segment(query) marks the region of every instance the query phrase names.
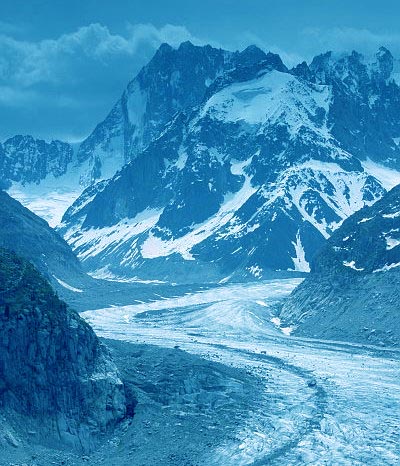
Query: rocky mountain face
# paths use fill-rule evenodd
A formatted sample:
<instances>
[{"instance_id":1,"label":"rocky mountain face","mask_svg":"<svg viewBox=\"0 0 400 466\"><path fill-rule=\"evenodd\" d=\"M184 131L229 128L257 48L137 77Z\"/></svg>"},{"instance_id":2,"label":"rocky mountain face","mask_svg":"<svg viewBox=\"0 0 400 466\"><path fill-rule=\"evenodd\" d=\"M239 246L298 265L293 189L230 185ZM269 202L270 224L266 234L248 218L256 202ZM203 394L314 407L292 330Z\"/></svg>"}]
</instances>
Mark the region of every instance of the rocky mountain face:
<instances>
[{"instance_id":1,"label":"rocky mountain face","mask_svg":"<svg viewBox=\"0 0 400 466\"><path fill-rule=\"evenodd\" d=\"M83 271L80 263L66 242L44 221L12 198L5 191L0 191L0 246L14 251L20 256L32 262L35 266L56 288L63 296L67 286L78 289L89 279Z\"/></svg>"},{"instance_id":2,"label":"rocky mountain face","mask_svg":"<svg viewBox=\"0 0 400 466\"><path fill-rule=\"evenodd\" d=\"M88 187L66 213L60 230L88 269L100 276L139 275L145 278L181 276L185 279L218 280L244 276L263 277L276 270L307 272L313 255L344 219L365 205L371 204L399 181L400 93L391 53L382 47L374 57L368 59L357 53L339 56L328 52L289 71L277 55L266 53L254 46L234 53L206 46L199 47L187 42L175 49L164 43L150 62L129 85L110 113L76 151L58 161L57 169L52 164L54 177L66 171L66 183L74 182L74 200L80 190L75 189L78 183ZM34 209L38 195L41 199L47 195L39 190L26 205Z\"/></svg>"},{"instance_id":3,"label":"rocky mountain face","mask_svg":"<svg viewBox=\"0 0 400 466\"><path fill-rule=\"evenodd\" d=\"M58 299L49 284L36 270L30 262L20 258L10 251L0 248L0 411L14 426L20 424L20 433L30 429L30 441L53 445L60 443L83 449L90 448L97 434L105 431L123 418L126 413L124 387L107 350L99 341L90 326Z\"/></svg>"},{"instance_id":4,"label":"rocky mountain face","mask_svg":"<svg viewBox=\"0 0 400 466\"><path fill-rule=\"evenodd\" d=\"M0 144L0 178L25 185L37 184L49 177L59 178L71 172L75 180L62 180L63 183L75 181L87 187L97 180L110 178L129 161L137 156L146 146L160 135L165 125L176 112L198 105L203 99L206 91L212 82L226 71L238 67L248 66L261 60L274 58L273 54L267 54L253 45L240 52L231 52L209 46L199 47L185 41L177 50L167 44L163 44L152 59L129 84L108 115L78 147L75 155L72 145L56 140L49 143L28 135L15 136Z\"/></svg>"},{"instance_id":5,"label":"rocky mountain face","mask_svg":"<svg viewBox=\"0 0 400 466\"><path fill-rule=\"evenodd\" d=\"M145 149L110 180L88 189L65 214L61 230L87 268L102 276L120 275L169 278L176 277L221 280L239 276L266 277L272 270L306 272L313 255L344 219L365 205L370 205L382 196L386 189L400 181L398 172L383 169L377 163L396 168L400 155L397 140L400 118L400 87L390 78L392 57L382 49L370 62L357 54L336 58L329 54L316 58L310 65L302 64L289 72L277 55L257 53L253 47L250 62L232 66L207 86L203 100L198 105L176 113L157 139L141 146Z\"/></svg>"},{"instance_id":6,"label":"rocky mountain face","mask_svg":"<svg viewBox=\"0 0 400 466\"><path fill-rule=\"evenodd\" d=\"M195 106L201 103L208 88L215 79L226 71L236 67L247 66L269 58L270 54L266 54L256 47L251 46L241 52L234 53L208 46L201 47L185 41L177 50L166 44L162 45L151 60L128 85L126 89L105 120L98 124L90 136L80 145L77 156L80 163L87 162L88 168L83 182L87 185L100 178L107 179L114 175L116 171L139 154L160 135L168 121L178 112Z\"/></svg>"},{"instance_id":7,"label":"rocky mountain face","mask_svg":"<svg viewBox=\"0 0 400 466\"><path fill-rule=\"evenodd\" d=\"M59 141L48 142L28 136L16 136L5 141L0 147L0 176L11 181L27 184L39 182L50 176L59 177L72 170L83 186L87 186L100 179L108 179L126 163L135 158L145 148L160 135L168 121L178 112L201 104L211 84L225 73L235 69L245 68L263 61L268 61L281 71L288 71L278 56L264 52L253 45L240 52L231 52L207 46L199 47L185 41L177 50L164 43L153 58L129 84L108 115L80 145L75 158L72 145ZM374 58L368 60L356 52L338 57L331 52L316 57L309 65L304 62L290 72L303 80L331 87L332 99L328 116L328 125L333 136L343 149L362 159L370 158L399 168L398 161L400 129L398 110L400 102L393 57L388 50L381 48Z\"/></svg>"},{"instance_id":8,"label":"rocky mountain face","mask_svg":"<svg viewBox=\"0 0 400 466\"><path fill-rule=\"evenodd\" d=\"M315 57L306 73L314 82L328 85L332 88L333 98L328 118L328 122L333 136L340 144L342 148L363 160L368 158L400 169L399 145L400 125L399 111L400 105L400 98L398 77L394 72L394 58L386 48L380 48L376 56L367 60L360 53L354 52L347 56L336 57L331 52Z\"/></svg>"},{"instance_id":9,"label":"rocky mountain face","mask_svg":"<svg viewBox=\"0 0 400 466\"><path fill-rule=\"evenodd\" d=\"M108 179L128 161L133 158L161 133L165 125L175 113L200 103L204 96L206 90L216 77L238 64L249 64L266 57L265 53L252 46L242 52L234 53L208 46L204 47L195 46L189 42L184 42L177 50L167 44L163 44L152 59L129 84L104 121L98 124L90 136L80 144L75 159L71 145L58 141L47 142L28 136L16 136L7 140L0 147L0 176L11 181L27 184L39 182L50 176L59 177L72 170L83 186L87 186L100 179Z\"/></svg>"},{"instance_id":10,"label":"rocky mountain face","mask_svg":"<svg viewBox=\"0 0 400 466\"><path fill-rule=\"evenodd\" d=\"M59 177L67 172L68 167L71 163L73 159L73 150L70 144L56 140L48 143L43 140L33 138L32 136L23 136L19 135L11 138L0 144L0 177L11 182L18 182L24 184L37 184L49 176Z\"/></svg>"},{"instance_id":11,"label":"rocky mountain face","mask_svg":"<svg viewBox=\"0 0 400 466\"><path fill-rule=\"evenodd\" d=\"M283 307L280 318L287 324L295 326L294 334L324 338L354 341L373 344L389 344L398 345L400 341L400 324L399 313L400 291L400 186L396 186L371 207L365 207L346 220L318 253L312 263L312 273L292 294Z\"/></svg>"},{"instance_id":12,"label":"rocky mountain face","mask_svg":"<svg viewBox=\"0 0 400 466\"><path fill-rule=\"evenodd\" d=\"M247 66L263 59L277 59L273 55L265 53L256 47L251 46L241 52L234 53L210 47L198 47L186 41L177 50L167 44L163 44L153 58L129 84L104 121L97 125L91 135L76 147L55 140L49 144L28 136L17 136L0 145L0 177L13 182L12 195L19 200L27 207L57 225L61 217L51 212L60 208L64 211L83 190L97 181L110 178L129 161L137 156L148 144L159 136L165 125L175 113L199 104L202 100L207 89L217 76L234 67ZM43 209L43 203L48 207Z\"/></svg>"}]
</instances>

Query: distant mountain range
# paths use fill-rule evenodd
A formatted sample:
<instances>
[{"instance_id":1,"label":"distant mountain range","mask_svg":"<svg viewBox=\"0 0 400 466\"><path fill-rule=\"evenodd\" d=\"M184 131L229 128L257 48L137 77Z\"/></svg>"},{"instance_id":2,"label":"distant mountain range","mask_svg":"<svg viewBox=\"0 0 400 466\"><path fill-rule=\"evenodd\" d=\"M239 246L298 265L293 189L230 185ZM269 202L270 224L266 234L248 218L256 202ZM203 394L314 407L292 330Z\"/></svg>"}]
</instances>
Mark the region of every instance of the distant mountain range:
<instances>
[{"instance_id":1,"label":"distant mountain range","mask_svg":"<svg viewBox=\"0 0 400 466\"><path fill-rule=\"evenodd\" d=\"M70 144L56 140L49 143L45 141L28 136L17 135L0 144L0 174L1 178L12 182L31 183L38 183L49 176L59 177L67 172L68 166L73 160L73 150Z\"/></svg>"},{"instance_id":2,"label":"distant mountain range","mask_svg":"<svg viewBox=\"0 0 400 466\"><path fill-rule=\"evenodd\" d=\"M400 293L400 186L397 186L371 207L365 207L346 220L319 251L312 264L312 273L292 294L285 304L280 317L286 324L294 326L294 334L320 338L353 341L363 343L400 345L400 315L399 311Z\"/></svg>"},{"instance_id":3,"label":"distant mountain range","mask_svg":"<svg viewBox=\"0 0 400 466\"><path fill-rule=\"evenodd\" d=\"M366 205L371 205L400 180L400 91L393 68L393 56L382 47L375 56L368 59L357 53L339 56L329 52L289 70L277 55L266 53L254 46L235 53L206 46L198 47L186 42L176 49L164 44L127 88L108 116L78 148L62 147L59 164L52 164L47 176L87 187L65 214L60 231L75 250L85 267L97 276L108 277L116 276L186 280L220 280L267 277L276 272L307 272L313 256L345 218ZM16 178L20 164L2 173L3 177L28 184L29 178Z\"/></svg>"}]
</instances>

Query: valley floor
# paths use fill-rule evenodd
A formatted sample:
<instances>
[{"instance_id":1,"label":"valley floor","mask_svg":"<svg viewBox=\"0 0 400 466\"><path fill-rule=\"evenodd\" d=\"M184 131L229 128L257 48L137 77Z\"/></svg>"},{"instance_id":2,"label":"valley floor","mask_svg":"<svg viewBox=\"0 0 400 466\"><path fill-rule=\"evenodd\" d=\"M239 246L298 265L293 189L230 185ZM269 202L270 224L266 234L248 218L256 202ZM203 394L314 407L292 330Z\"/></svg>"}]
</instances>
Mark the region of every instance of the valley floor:
<instances>
[{"instance_id":1,"label":"valley floor","mask_svg":"<svg viewBox=\"0 0 400 466\"><path fill-rule=\"evenodd\" d=\"M253 284L227 285L209 289L190 290L176 289L158 297L147 293L148 299L135 296L135 304L88 311L82 314L94 327L97 333L106 339L126 383L139 396L135 417L123 423L112 436L96 452L86 457L43 451L27 465L72 464L156 466L178 466L303 465L395 465L400 463L400 351L335 342L301 339L288 336L290 329L280 329L273 314L279 303L299 283L298 278ZM10 461L4 464L23 464Z\"/></svg>"},{"instance_id":2,"label":"valley floor","mask_svg":"<svg viewBox=\"0 0 400 466\"><path fill-rule=\"evenodd\" d=\"M322 465L394 465L400 463L400 351L333 342L308 340L287 336L271 322L276 305L298 284L298 279L269 281L261 284L231 285L133 305L86 312L84 316L94 327L97 333L107 338L170 347L178 346L183 350L234 368L244 369L262 388L262 394L248 403L246 416L237 419L235 430L228 423L225 434L206 448L206 457L192 458L188 464L229 465L259 465L266 464L289 465L309 464ZM198 438L193 437L184 448L180 443L177 448L190 450ZM215 410L215 423L221 423L220 414ZM150 460L139 464L147 465L156 464ZM231 406L233 417L237 411L235 406Z\"/></svg>"}]
</instances>

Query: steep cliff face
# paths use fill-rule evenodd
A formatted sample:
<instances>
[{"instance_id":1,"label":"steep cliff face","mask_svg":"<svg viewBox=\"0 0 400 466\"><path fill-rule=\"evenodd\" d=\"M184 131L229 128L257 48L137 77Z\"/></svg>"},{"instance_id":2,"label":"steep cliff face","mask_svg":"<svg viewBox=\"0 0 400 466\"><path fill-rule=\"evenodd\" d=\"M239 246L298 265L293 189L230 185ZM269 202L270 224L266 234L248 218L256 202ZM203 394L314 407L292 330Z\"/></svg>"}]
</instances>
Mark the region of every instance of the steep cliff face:
<instances>
[{"instance_id":1,"label":"steep cliff face","mask_svg":"<svg viewBox=\"0 0 400 466\"><path fill-rule=\"evenodd\" d=\"M207 46L200 47L185 41L177 50L164 43L152 59L129 84L121 97L107 116L81 145L78 151L78 161L88 164L83 179L84 185L100 178L107 179L126 163L134 158L161 134L165 126L176 112L192 108L202 103L213 82L225 73L235 69L240 70L261 62L267 62L274 68L282 72L288 71L278 55L264 52L253 45L240 52L231 52ZM329 52L317 56L309 65L303 63L294 68L291 73L309 82L330 87L331 92L329 106L328 123L332 135L340 144L343 149L363 159L369 158L399 167L399 149L397 140L400 135L400 95L398 85L394 79L394 58L387 49L381 47L374 57L365 57L357 52L339 56Z\"/></svg>"},{"instance_id":2,"label":"steep cliff face","mask_svg":"<svg viewBox=\"0 0 400 466\"><path fill-rule=\"evenodd\" d=\"M400 186L397 186L371 207L364 208L345 221L319 252L312 264L312 273L291 295L284 306L280 317L286 324L295 326L294 334L375 344L400 345L400 313L399 309L400 295Z\"/></svg>"},{"instance_id":3,"label":"steep cliff face","mask_svg":"<svg viewBox=\"0 0 400 466\"><path fill-rule=\"evenodd\" d=\"M78 315L59 300L48 283L34 268L31 264L5 249L0 249L0 409L7 416L13 417L13 413L36 427L35 440L44 443L67 443L79 448L90 448L94 436L112 426L125 416L125 397L123 384L106 348L100 343L93 331Z\"/></svg>"},{"instance_id":4,"label":"steep cliff face","mask_svg":"<svg viewBox=\"0 0 400 466\"><path fill-rule=\"evenodd\" d=\"M315 57L310 66L311 77L316 83L328 85L332 88L333 97L328 119L332 134L340 143L343 149L355 155L361 159L371 159L400 169L400 150L398 137L400 136L400 97L399 86L394 71L394 59L389 50L381 47L373 57L367 58L361 54L353 51L350 55L335 56L332 51Z\"/></svg>"}]
</instances>

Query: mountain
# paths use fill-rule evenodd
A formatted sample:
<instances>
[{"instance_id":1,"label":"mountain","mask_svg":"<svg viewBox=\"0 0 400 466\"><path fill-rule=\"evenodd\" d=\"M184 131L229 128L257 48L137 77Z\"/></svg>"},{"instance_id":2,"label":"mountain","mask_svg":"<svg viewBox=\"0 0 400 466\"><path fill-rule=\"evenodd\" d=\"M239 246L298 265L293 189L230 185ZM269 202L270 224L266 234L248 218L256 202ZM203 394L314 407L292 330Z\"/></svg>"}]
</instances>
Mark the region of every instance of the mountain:
<instances>
[{"instance_id":1,"label":"mountain","mask_svg":"<svg viewBox=\"0 0 400 466\"><path fill-rule=\"evenodd\" d=\"M285 324L294 326L294 334L298 335L341 340L349 340L363 343L399 345L400 335L399 303L400 299L400 185L391 190L380 200L370 207L365 207L346 220L318 253L312 262L312 273L292 294L283 307L280 317Z\"/></svg>"},{"instance_id":2,"label":"mountain","mask_svg":"<svg viewBox=\"0 0 400 466\"><path fill-rule=\"evenodd\" d=\"M88 279L82 269L81 265L69 246L60 235L50 228L47 222L37 216L3 191L0 191L0 247L11 249L20 256L32 262L35 266L56 288L64 296L66 292L81 291L80 288Z\"/></svg>"},{"instance_id":3,"label":"mountain","mask_svg":"<svg viewBox=\"0 0 400 466\"><path fill-rule=\"evenodd\" d=\"M108 179L119 169L139 153L152 141L159 136L165 125L176 112L197 105L201 102L208 87L223 72L238 66L246 66L269 57L256 46L251 46L241 52L231 52L209 46L195 46L189 42L184 42L176 49L167 44L162 44L152 59L129 84L108 115L81 144L77 145L76 154L72 145L57 140L49 142L27 135L23 136L19 135L8 139L0 147L0 177L15 182L26 184L38 184L49 177L59 178L71 171L78 182L83 186L87 186L100 179ZM69 181L61 178L62 182Z\"/></svg>"},{"instance_id":4,"label":"mountain","mask_svg":"<svg viewBox=\"0 0 400 466\"><path fill-rule=\"evenodd\" d=\"M364 206L372 204L400 179L396 170L400 154L396 141L400 128L400 89L391 77L390 54L380 50L370 62L358 54L336 58L329 53L289 71L277 55L255 55L255 60L222 73L207 88L201 104L176 113L159 136L111 179L86 190L64 215L61 231L87 268L99 276L136 275L146 278L217 280L239 277L266 277L273 271L307 272L314 254L344 219Z\"/></svg>"},{"instance_id":5,"label":"mountain","mask_svg":"<svg viewBox=\"0 0 400 466\"><path fill-rule=\"evenodd\" d=\"M288 71L277 55L265 52L253 45L240 52L231 52L207 46L195 46L189 42L184 42L176 49L164 43L152 59L130 83L105 120L98 124L93 132L78 148L78 161L91 160L92 180L103 178L107 179L127 162L134 158L151 142L160 135L165 125L177 112L200 104L207 90L213 81L224 73L235 68L246 67L266 60L275 63L277 70ZM365 158L382 157L382 141L386 144L384 153L399 152L398 144L389 137L393 131L398 134L399 126L397 114L399 98L396 84L389 82L394 75L394 59L390 52L382 46L375 57L367 59L357 52L339 57L330 52L315 57L309 67L304 63L293 69L293 73L317 83L331 86L334 96L328 122L332 127L332 134L350 152ZM390 105L383 111L394 116L390 129L385 125L375 125L384 107ZM369 131L366 140L361 136L368 126ZM388 161L395 161L399 158L394 154ZM353 129L350 134L347 128Z\"/></svg>"},{"instance_id":6,"label":"mountain","mask_svg":"<svg viewBox=\"0 0 400 466\"><path fill-rule=\"evenodd\" d=\"M4 448L9 442L14 447L18 446L18 440L7 429L7 420L21 438L27 437L26 442L50 445L59 443L68 444L79 449L91 448L96 436L114 425L124 417L126 413L124 387L107 349L102 345L88 324L58 299L48 282L38 273L31 263L0 247L0 408L2 419L0 446Z\"/></svg>"},{"instance_id":7,"label":"mountain","mask_svg":"<svg viewBox=\"0 0 400 466\"><path fill-rule=\"evenodd\" d=\"M269 55L253 45L240 52L232 52L207 46L196 46L189 42L184 42L176 49L167 44L162 44L152 59L129 84L108 115L80 145L77 155L79 162L88 161L89 167L84 183L88 185L97 179L109 179L120 168L135 157L161 134L166 124L177 112L193 107L201 103L208 88L215 79L226 71L239 66L247 66L269 58Z\"/></svg>"},{"instance_id":8,"label":"mountain","mask_svg":"<svg viewBox=\"0 0 400 466\"><path fill-rule=\"evenodd\" d=\"M184 42L176 49L163 43L153 58L129 84L108 115L78 147L76 158L71 144L55 140L49 143L31 136L14 136L0 145L0 177L25 184L42 182L48 176L59 177L72 170L84 187L99 179L108 179L127 162L133 159L151 142L159 136L167 122L178 112L200 104L212 82L227 71L237 68L250 66L265 60L275 64L281 72L286 69L278 56L271 53L267 54L255 46L250 46L241 52L232 52L207 46L195 46L189 42ZM398 163L398 144L399 126L397 114L399 99L396 83L390 79L397 78L393 57L387 49L381 48L373 59L367 60L358 52L338 57L331 52L315 57L311 64L302 63L292 70L293 74L313 82L331 86L334 97L328 118L333 136L341 143L344 149L362 158L382 158L382 151L387 162ZM386 121L376 124L382 113L392 114L390 124ZM391 137L396 132L395 141Z\"/></svg>"},{"instance_id":9,"label":"mountain","mask_svg":"<svg viewBox=\"0 0 400 466\"><path fill-rule=\"evenodd\" d=\"M24 184L37 184L48 176L59 177L67 172L68 167L73 159L73 150L70 144L56 140L48 143L43 140L33 138L32 136L27 136L17 135L0 144L0 177L3 179Z\"/></svg>"},{"instance_id":10,"label":"mountain","mask_svg":"<svg viewBox=\"0 0 400 466\"><path fill-rule=\"evenodd\" d=\"M79 182L83 167L79 166L76 160L75 148L70 144L58 140L49 142L26 135L17 135L0 144L0 177L11 196L19 200L25 206L36 213L54 226L59 223L63 214L67 208L81 193L83 189Z\"/></svg>"},{"instance_id":11,"label":"mountain","mask_svg":"<svg viewBox=\"0 0 400 466\"><path fill-rule=\"evenodd\" d=\"M400 98L398 78L394 71L394 59L391 53L382 46L374 57L366 58L354 51L349 55L337 57L331 52L316 57L309 66L314 82L331 86L333 93L333 98L328 118L328 122L333 136L341 145L343 149L363 160L368 158L378 162L387 164L395 168L400 169L399 145L400 125L399 111L400 107Z\"/></svg>"},{"instance_id":12,"label":"mountain","mask_svg":"<svg viewBox=\"0 0 400 466\"><path fill-rule=\"evenodd\" d=\"M240 52L230 52L208 46L200 47L186 42L176 49L164 43L152 59L129 84L108 115L81 144L72 145L56 141L50 143L27 136L15 136L0 146L0 177L13 182L13 186L9 193L32 211L42 216L54 226L58 225L64 212L86 187L101 179L108 179L139 153L163 131L165 125L177 112L199 104L210 84L225 71L238 66L245 66L266 58L277 59L273 55L265 53L255 46L251 46Z\"/></svg>"},{"instance_id":13,"label":"mountain","mask_svg":"<svg viewBox=\"0 0 400 466\"><path fill-rule=\"evenodd\" d=\"M344 219L366 204L371 204L399 181L400 94L392 54L382 47L375 56L366 58L356 52L339 56L329 52L289 70L278 56L251 46L241 52L230 52L206 46L199 47L187 42L176 49L164 43L152 59L130 83L107 117L79 147L67 149L56 165L44 170L48 173L39 185L14 185L10 192L25 205L57 225L64 210L72 204L60 229L90 270L100 276L139 274L145 278L178 276L217 280L244 276L263 277L276 270L306 272L315 252ZM48 147L21 136L21 146L38 159L47 159L29 147ZM22 170L14 155L15 168ZM18 137L10 147L18 147Z\"/></svg>"}]
</instances>

